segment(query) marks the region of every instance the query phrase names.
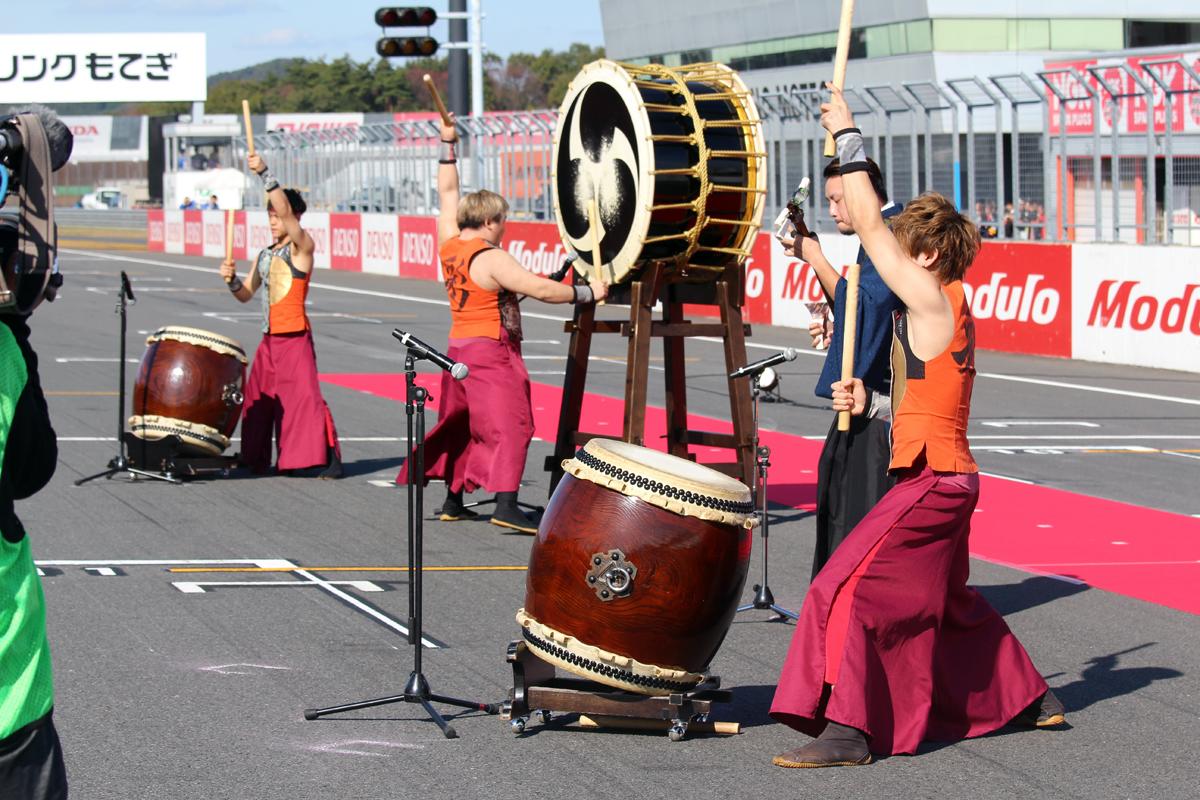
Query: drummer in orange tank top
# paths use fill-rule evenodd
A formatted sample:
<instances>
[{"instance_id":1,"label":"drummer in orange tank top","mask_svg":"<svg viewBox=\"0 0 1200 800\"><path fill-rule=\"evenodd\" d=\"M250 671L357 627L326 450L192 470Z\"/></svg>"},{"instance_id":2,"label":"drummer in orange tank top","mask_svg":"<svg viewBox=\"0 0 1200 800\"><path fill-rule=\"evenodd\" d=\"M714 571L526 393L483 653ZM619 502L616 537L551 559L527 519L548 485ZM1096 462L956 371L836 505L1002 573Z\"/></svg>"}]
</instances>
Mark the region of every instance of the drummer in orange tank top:
<instances>
[{"instance_id":1,"label":"drummer in orange tank top","mask_svg":"<svg viewBox=\"0 0 1200 800\"><path fill-rule=\"evenodd\" d=\"M474 519L477 515L463 504L463 492L484 488L497 496L490 523L524 533L537 533L537 522L520 510L516 497L533 433L530 384L521 353L520 295L529 296L548 303L591 303L606 297L606 284L565 285L531 273L502 247L508 204L501 196L484 188L460 198L456 153L457 131L453 122L440 128L443 151L438 170L439 199L438 242L452 320L446 356L470 369L462 382L443 372L439 396L438 421L425 442L426 478L444 479L448 495L439 513L442 521ZM404 482L407 473L402 470L396 481Z\"/></svg>"},{"instance_id":2,"label":"drummer in orange tank top","mask_svg":"<svg viewBox=\"0 0 1200 800\"><path fill-rule=\"evenodd\" d=\"M949 741L986 734L1012 722L1039 728L1064 724L1064 711L1003 619L966 582L969 576L968 537L978 491L978 472L966 436L975 369L974 325L961 280L980 247L977 227L943 196L929 192L910 203L886 226L867 176L863 139L839 90L831 89L831 101L822 106L822 123L836 138L847 205L852 223L880 276L906 307L895 314L892 365L893 440L890 467L898 482L846 538L810 586L771 708L773 718L817 738L772 760L777 766L808 768L868 764L874 754L912 753L926 740ZM834 382L834 408L861 415L866 404L862 381Z\"/></svg>"},{"instance_id":3,"label":"drummer in orange tank top","mask_svg":"<svg viewBox=\"0 0 1200 800\"><path fill-rule=\"evenodd\" d=\"M307 206L297 190L283 189L257 153L248 157L248 167L262 178L268 201L268 216L273 242L259 254L245 283L237 275L233 260L222 261L221 273L234 297L245 304L262 288L262 337L244 391L241 463L257 473L265 473L272 463L272 433L277 434L277 469L285 474L320 466L319 477L331 479L342 477L340 448L332 416L321 394L310 322L305 307L313 264L314 242L299 222Z\"/></svg>"}]
</instances>

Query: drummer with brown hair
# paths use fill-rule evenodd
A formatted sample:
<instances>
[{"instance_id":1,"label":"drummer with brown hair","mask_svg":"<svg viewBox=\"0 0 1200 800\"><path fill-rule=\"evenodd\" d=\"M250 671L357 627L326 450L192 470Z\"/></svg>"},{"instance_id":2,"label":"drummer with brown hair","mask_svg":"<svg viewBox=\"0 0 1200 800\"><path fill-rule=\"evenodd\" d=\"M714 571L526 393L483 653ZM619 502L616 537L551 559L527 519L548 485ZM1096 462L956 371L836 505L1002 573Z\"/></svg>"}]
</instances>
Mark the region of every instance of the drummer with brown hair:
<instances>
[{"instance_id":1,"label":"drummer with brown hair","mask_svg":"<svg viewBox=\"0 0 1200 800\"><path fill-rule=\"evenodd\" d=\"M495 494L496 504L490 523L524 533L537 533L537 524L518 507L517 495L534 429L528 375L521 353L522 330L518 301L521 294L549 303L591 303L605 298L607 284L566 285L532 274L501 247L509 205L499 194L483 189L461 197L456 155L457 131L451 115L449 124L441 125L442 149L438 172L439 210L438 237L442 269L450 304L451 326L446 356L469 367L469 375L460 382L444 372L439 396L438 421L425 442L426 479L444 479L448 494L439 514L442 521L470 520L478 515L464 506L463 493L482 488ZM397 482L406 480L402 471Z\"/></svg>"},{"instance_id":2,"label":"drummer with brown hair","mask_svg":"<svg viewBox=\"0 0 1200 800\"><path fill-rule=\"evenodd\" d=\"M311 468L323 468L318 477L333 479L343 475L338 440L332 417L320 391L310 322L305 307L313 263L314 241L299 224L307 205L298 191L281 187L258 154L250 154L247 165L262 179L268 200L268 217L273 242L259 253L247 283L238 278L233 260L223 260L220 271L234 297L246 304L262 286L263 334L246 384L242 429L241 463L260 475L270 468L273 431L278 447L277 469L283 474Z\"/></svg>"}]
</instances>

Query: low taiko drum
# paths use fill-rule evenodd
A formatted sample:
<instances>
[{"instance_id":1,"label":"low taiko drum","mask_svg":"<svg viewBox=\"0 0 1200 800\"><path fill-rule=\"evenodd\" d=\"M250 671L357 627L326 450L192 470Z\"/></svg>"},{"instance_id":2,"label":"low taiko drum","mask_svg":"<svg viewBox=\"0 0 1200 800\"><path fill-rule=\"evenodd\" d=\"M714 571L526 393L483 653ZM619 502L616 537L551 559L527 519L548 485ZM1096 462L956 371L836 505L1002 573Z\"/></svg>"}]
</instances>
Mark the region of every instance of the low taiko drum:
<instances>
[{"instance_id":1,"label":"low taiko drum","mask_svg":"<svg viewBox=\"0 0 1200 800\"><path fill-rule=\"evenodd\" d=\"M158 329L147 338L147 349L142 358L133 394L133 415L129 420L130 430L137 438L156 440L172 435L178 436L186 449L204 455L219 455L227 449L241 415L247 359L244 351L237 341L206 330L177 326L167 326Z\"/></svg>"},{"instance_id":2,"label":"low taiko drum","mask_svg":"<svg viewBox=\"0 0 1200 800\"><path fill-rule=\"evenodd\" d=\"M525 604L516 616L531 651L555 666L606 685L646 695L662 695L686 691L700 682L730 627L745 581L755 518L750 489L737 480L695 462L620 441L593 439L563 464L565 473L546 508L530 557Z\"/></svg>"}]
</instances>

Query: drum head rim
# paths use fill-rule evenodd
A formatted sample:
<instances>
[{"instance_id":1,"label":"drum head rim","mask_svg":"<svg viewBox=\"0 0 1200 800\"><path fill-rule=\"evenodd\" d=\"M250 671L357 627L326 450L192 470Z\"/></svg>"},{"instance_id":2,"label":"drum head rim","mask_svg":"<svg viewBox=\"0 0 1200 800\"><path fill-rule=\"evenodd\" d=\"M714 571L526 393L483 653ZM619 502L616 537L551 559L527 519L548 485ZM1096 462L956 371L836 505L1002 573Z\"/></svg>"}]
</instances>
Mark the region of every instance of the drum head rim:
<instances>
[{"instance_id":1,"label":"drum head rim","mask_svg":"<svg viewBox=\"0 0 1200 800\"><path fill-rule=\"evenodd\" d=\"M557 657L538 646L531 647L531 651L541 659L574 673L598 682L637 693L654 696L666 695L676 691L682 691L701 682L705 675L677 668L649 664L596 647L541 623L521 608L516 615L516 620L523 630L554 647L567 653L569 658ZM656 688L639 682L635 679L676 685L665 688ZM635 680L626 680L611 673L634 675ZM588 668L589 661L596 668Z\"/></svg>"},{"instance_id":2,"label":"drum head rim","mask_svg":"<svg viewBox=\"0 0 1200 800\"><path fill-rule=\"evenodd\" d=\"M570 107L587 88L598 82L597 77L610 75L621 80L602 81L616 90L623 101L635 129L638 160L638 196L634 198L635 213L629 234L621 250L611 261L612 275L603 275L602 278L615 278L614 283L621 283L635 268L652 220L649 202L642 201L645 190L649 187L651 199L653 195L655 160L655 150L649 138L650 120L642 105L642 98L630 73L621 63L607 59L601 59L585 64L569 85L559 111L553 140L551 182L554 187L554 208L556 225L564 247L580 256L574 268L590 281L596 268L590 262L592 251L589 228L588 241L578 241L571 238L564 225L560 194L557 189L559 147L564 133L563 129Z\"/></svg>"},{"instance_id":3,"label":"drum head rim","mask_svg":"<svg viewBox=\"0 0 1200 800\"><path fill-rule=\"evenodd\" d=\"M751 528L759 523L751 503L752 497L749 487L733 478L703 465L633 444L603 439L592 439L572 458L562 462L564 471L576 478L589 481L626 495L636 497L664 510L721 524ZM650 460L658 464L679 465L675 473L633 458L638 452L654 454Z\"/></svg>"},{"instance_id":4,"label":"drum head rim","mask_svg":"<svg viewBox=\"0 0 1200 800\"><path fill-rule=\"evenodd\" d=\"M178 325L167 325L160 327L147 337L146 342L148 346L155 343L167 340L177 341L187 344L206 347L216 352L234 356L244 364L249 363L245 350L237 340L208 330Z\"/></svg>"}]
</instances>

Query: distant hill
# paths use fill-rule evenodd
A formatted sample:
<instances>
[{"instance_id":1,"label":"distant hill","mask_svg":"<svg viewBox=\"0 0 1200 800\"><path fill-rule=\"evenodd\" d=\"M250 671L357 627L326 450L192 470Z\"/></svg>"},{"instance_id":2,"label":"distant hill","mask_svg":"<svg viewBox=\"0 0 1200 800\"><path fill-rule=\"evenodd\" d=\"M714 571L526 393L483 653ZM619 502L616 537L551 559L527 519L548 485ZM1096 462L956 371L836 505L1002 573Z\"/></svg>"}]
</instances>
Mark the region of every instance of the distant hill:
<instances>
[{"instance_id":1,"label":"distant hill","mask_svg":"<svg viewBox=\"0 0 1200 800\"><path fill-rule=\"evenodd\" d=\"M215 85L227 80L247 80L258 81L273 75L283 75L291 64L305 61L300 58L279 58L240 69L209 75L207 82L210 89Z\"/></svg>"}]
</instances>

